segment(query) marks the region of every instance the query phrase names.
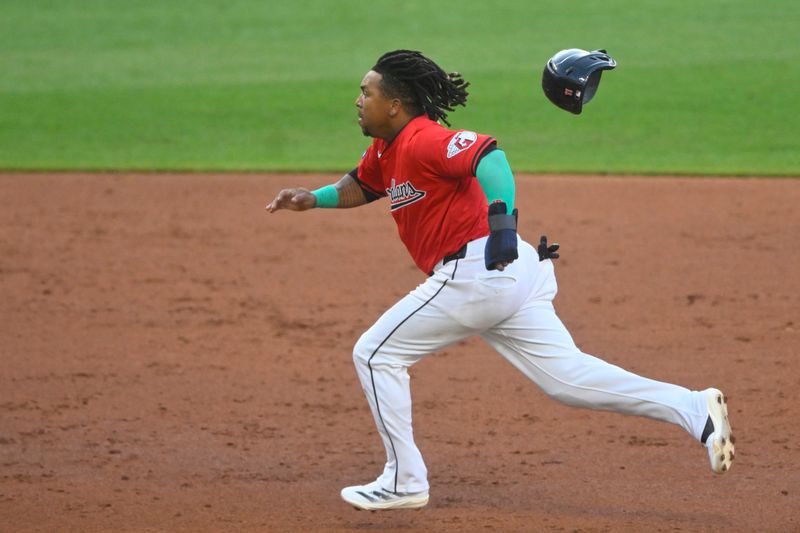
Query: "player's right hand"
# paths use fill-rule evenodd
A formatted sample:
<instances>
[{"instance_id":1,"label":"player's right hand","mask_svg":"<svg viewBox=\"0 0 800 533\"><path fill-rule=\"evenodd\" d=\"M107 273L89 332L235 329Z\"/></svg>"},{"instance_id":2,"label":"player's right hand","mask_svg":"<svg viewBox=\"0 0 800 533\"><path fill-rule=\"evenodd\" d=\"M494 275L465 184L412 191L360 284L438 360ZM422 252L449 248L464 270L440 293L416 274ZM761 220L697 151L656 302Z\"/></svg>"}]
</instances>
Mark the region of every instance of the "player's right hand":
<instances>
[{"instance_id":1,"label":"player's right hand","mask_svg":"<svg viewBox=\"0 0 800 533\"><path fill-rule=\"evenodd\" d=\"M302 211L314 208L316 204L316 196L306 189L302 188L293 188L289 189L284 189L279 192L273 201L266 206L266 210L271 213L281 209L286 209L296 211Z\"/></svg>"}]
</instances>

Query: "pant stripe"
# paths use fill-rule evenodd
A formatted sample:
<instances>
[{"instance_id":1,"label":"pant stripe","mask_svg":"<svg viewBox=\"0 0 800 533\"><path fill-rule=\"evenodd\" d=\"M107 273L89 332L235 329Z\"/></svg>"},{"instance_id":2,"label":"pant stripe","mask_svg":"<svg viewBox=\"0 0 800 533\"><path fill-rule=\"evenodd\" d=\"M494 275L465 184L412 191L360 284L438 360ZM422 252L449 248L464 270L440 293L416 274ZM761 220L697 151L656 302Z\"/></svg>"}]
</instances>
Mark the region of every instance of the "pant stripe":
<instances>
[{"instance_id":1,"label":"pant stripe","mask_svg":"<svg viewBox=\"0 0 800 533\"><path fill-rule=\"evenodd\" d=\"M459 261L459 259L456 259L456 260L453 272L451 276L451 280L454 280L455 274L457 270Z\"/></svg>"},{"instance_id":2,"label":"pant stripe","mask_svg":"<svg viewBox=\"0 0 800 533\"><path fill-rule=\"evenodd\" d=\"M401 326L409 319L434 299L440 293L447 283L446 279L433 296L412 312L397 325L384 339L371 354L367 362L369 370L378 417L390 442L391 447L394 455L396 464L395 471L394 489L393 492L397 493L397 489L399 466L399 459L396 452L395 446L381 413L377 392L375 385L373 370L371 362L374 357L380 349L397 330Z\"/></svg>"}]
</instances>

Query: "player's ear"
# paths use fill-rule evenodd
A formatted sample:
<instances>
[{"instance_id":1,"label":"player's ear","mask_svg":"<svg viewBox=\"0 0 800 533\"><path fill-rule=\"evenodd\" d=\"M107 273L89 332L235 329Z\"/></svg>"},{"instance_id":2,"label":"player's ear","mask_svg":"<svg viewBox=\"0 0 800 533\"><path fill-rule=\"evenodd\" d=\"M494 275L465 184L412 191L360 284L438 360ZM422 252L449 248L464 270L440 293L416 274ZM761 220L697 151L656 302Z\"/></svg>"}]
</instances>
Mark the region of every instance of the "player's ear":
<instances>
[{"instance_id":1,"label":"player's ear","mask_svg":"<svg viewBox=\"0 0 800 533\"><path fill-rule=\"evenodd\" d=\"M389 110L389 115L390 117L394 117L399 113L402 108L402 103L400 99L394 98L396 99L392 99Z\"/></svg>"}]
</instances>

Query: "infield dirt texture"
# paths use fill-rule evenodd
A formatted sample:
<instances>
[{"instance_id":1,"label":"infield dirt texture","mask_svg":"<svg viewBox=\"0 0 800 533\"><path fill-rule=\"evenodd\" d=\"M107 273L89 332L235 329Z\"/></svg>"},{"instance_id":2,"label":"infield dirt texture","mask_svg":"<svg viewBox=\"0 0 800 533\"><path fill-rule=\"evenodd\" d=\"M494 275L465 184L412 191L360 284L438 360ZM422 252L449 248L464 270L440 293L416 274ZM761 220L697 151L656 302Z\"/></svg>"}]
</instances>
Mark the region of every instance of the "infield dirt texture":
<instances>
[{"instance_id":1,"label":"infield dirt texture","mask_svg":"<svg viewBox=\"0 0 800 533\"><path fill-rule=\"evenodd\" d=\"M298 183L321 186L337 176L215 175L0 174L0 350L0 531L727 531L797 531L800 502L800 430L798 426L800 303L799 181L784 179L522 177L517 181L521 234L532 241L542 232L563 244L556 270L561 289L555 305L581 348L641 374L695 388L719 386L728 394L738 456L730 474L713 476L704 449L676 427L639 418L567 408L552 401L479 340L469 340L428 358L412 369L416 435L430 469L431 503L423 511L357 512L338 498L341 487L374 479L385 457L351 362L351 348L361 333L388 307L423 279L401 246L383 201L355 210L268 214L262 209L280 188Z\"/></svg>"}]
</instances>

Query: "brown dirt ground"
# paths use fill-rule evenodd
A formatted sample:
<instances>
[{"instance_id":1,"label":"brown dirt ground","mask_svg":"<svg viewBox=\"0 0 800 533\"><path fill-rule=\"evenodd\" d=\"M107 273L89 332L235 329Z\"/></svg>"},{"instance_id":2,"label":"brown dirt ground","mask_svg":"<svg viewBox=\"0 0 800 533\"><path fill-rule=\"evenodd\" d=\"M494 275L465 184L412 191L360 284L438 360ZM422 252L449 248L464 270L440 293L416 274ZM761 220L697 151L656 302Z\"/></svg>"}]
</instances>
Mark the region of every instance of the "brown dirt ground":
<instances>
[{"instance_id":1,"label":"brown dirt ground","mask_svg":"<svg viewBox=\"0 0 800 533\"><path fill-rule=\"evenodd\" d=\"M357 512L338 498L341 486L373 480L383 466L383 451L351 363L351 346L380 313L424 279L408 258L382 202L354 210L266 214L264 206L282 186L327 184L336 176L96 174L1 174L0 183L0 531L574 531L796 531L800 529L800 435L798 415L800 316L800 180L531 176L518 179L521 234L534 241L541 232L562 243L557 309L583 350L650 377L697 388L718 385L729 395L738 457L729 475L711 475L704 449L676 427L644 419L568 408L552 401L479 340L469 340L426 359L413 369L416 435L430 469L431 503L423 511Z\"/></svg>"}]
</instances>

